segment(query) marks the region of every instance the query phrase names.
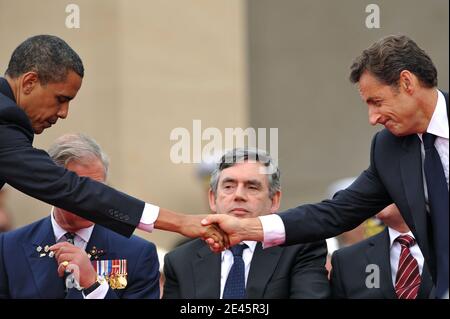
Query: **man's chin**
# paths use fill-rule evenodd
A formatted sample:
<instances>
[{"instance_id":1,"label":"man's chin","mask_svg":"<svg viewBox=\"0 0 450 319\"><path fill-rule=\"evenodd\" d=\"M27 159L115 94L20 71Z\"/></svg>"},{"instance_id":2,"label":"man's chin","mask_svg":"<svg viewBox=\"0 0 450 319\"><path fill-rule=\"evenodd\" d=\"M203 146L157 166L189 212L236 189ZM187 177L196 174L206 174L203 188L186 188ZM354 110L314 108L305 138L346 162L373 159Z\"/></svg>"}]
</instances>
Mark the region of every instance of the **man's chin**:
<instances>
[{"instance_id":1,"label":"man's chin","mask_svg":"<svg viewBox=\"0 0 450 319\"><path fill-rule=\"evenodd\" d=\"M42 133L45 129L43 127L39 127L37 128L33 128L35 134L38 135Z\"/></svg>"},{"instance_id":2,"label":"man's chin","mask_svg":"<svg viewBox=\"0 0 450 319\"><path fill-rule=\"evenodd\" d=\"M250 217L251 213L247 211L235 210L232 211L227 214L233 215L233 216L242 218L243 217Z\"/></svg>"}]
</instances>

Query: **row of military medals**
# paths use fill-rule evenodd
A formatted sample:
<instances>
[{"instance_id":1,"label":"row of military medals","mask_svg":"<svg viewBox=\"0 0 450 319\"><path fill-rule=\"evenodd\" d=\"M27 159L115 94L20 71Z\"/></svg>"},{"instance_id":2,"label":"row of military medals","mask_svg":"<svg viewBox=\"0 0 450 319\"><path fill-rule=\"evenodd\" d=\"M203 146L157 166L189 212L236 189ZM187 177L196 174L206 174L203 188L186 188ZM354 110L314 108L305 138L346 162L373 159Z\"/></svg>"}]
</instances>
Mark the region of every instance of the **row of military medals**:
<instances>
[{"instance_id":1,"label":"row of military medals","mask_svg":"<svg viewBox=\"0 0 450 319\"><path fill-rule=\"evenodd\" d=\"M109 284L112 289L124 289L127 285L127 259L117 259L113 260L98 260L92 263L97 274L107 280Z\"/></svg>"}]
</instances>

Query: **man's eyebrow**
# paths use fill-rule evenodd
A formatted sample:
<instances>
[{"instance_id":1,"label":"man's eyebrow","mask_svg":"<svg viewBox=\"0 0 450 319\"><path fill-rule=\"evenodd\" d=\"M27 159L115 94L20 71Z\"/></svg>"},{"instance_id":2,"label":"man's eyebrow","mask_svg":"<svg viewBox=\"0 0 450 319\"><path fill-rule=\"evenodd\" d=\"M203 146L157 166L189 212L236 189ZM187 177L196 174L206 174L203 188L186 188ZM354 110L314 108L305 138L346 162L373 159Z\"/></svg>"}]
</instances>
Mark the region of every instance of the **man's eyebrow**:
<instances>
[{"instance_id":1,"label":"man's eyebrow","mask_svg":"<svg viewBox=\"0 0 450 319\"><path fill-rule=\"evenodd\" d=\"M224 178L221 182L222 183L230 182L234 182L236 181L235 179L230 177L228 177Z\"/></svg>"}]
</instances>

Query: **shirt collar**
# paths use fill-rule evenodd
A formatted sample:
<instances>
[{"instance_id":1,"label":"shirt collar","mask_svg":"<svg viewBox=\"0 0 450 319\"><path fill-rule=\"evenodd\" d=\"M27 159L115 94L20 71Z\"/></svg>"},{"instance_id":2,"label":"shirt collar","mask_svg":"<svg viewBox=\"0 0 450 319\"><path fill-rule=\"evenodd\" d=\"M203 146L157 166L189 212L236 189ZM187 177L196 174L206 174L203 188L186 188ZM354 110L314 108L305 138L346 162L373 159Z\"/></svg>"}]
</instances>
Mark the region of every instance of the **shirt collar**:
<instances>
[{"instance_id":1,"label":"shirt collar","mask_svg":"<svg viewBox=\"0 0 450 319\"><path fill-rule=\"evenodd\" d=\"M239 244L246 244L252 255L253 255L254 252L256 248L257 242L255 241L244 241ZM221 255L221 259L223 262L225 252L227 252L227 251L231 253L230 249L223 251Z\"/></svg>"},{"instance_id":2,"label":"shirt collar","mask_svg":"<svg viewBox=\"0 0 450 319\"><path fill-rule=\"evenodd\" d=\"M447 114L447 110L445 98L441 91L437 90L438 94L438 97L436 106L429 124L427 130L427 132L436 136L441 137L447 139L449 138L449 126ZM419 134L419 136L422 141L422 134Z\"/></svg>"},{"instance_id":3,"label":"shirt collar","mask_svg":"<svg viewBox=\"0 0 450 319\"><path fill-rule=\"evenodd\" d=\"M399 232L396 230L389 227L388 228L390 240L390 247L391 249L393 245L396 238L401 235L408 235L414 238L415 240L415 236L411 233L413 232L410 231L406 233L403 233Z\"/></svg>"},{"instance_id":4,"label":"shirt collar","mask_svg":"<svg viewBox=\"0 0 450 319\"><path fill-rule=\"evenodd\" d=\"M55 238L55 242L57 242L68 232L59 225L54 217L54 208L53 206L51 213L51 221L54 233ZM93 224L92 226L78 230L75 234L80 237L84 242L88 243L92 233L94 226Z\"/></svg>"}]
</instances>

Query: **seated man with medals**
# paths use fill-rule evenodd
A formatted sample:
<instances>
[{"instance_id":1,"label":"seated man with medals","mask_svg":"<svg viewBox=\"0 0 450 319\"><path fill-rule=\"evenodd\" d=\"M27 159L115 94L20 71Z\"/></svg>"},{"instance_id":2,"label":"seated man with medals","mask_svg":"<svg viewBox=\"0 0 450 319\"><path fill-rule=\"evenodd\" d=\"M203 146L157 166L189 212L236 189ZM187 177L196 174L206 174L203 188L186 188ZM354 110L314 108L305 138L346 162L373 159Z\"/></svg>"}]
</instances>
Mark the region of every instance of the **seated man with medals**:
<instances>
[{"instance_id":1,"label":"seated man with medals","mask_svg":"<svg viewBox=\"0 0 450 319\"><path fill-rule=\"evenodd\" d=\"M159 282L159 263L155 244L134 236L127 238L62 209L54 207L50 216L11 232L0 234L0 298L92 299L139 298L149 298L158 299L160 295ZM48 152L54 162L82 176L87 176L95 180L105 182L108 168L108 159L95 141L83 134L67 134L57 139Z\"/></svg>"}]
</instances>

